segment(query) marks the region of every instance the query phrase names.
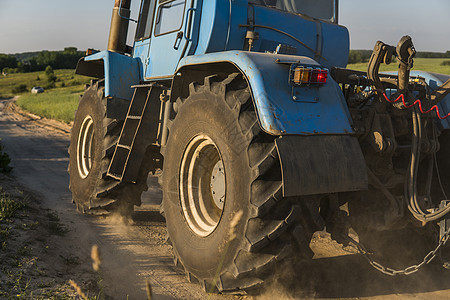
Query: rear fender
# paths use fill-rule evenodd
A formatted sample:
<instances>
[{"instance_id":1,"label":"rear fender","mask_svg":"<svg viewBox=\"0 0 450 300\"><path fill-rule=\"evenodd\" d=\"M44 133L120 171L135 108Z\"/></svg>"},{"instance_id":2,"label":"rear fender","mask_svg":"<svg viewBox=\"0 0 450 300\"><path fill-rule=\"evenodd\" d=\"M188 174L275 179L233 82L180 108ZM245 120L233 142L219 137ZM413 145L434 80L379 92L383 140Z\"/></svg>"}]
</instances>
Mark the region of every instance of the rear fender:
<instances>
[{"instance_id":1,"label":"rear fender","mask_svg":"<svg viewBox=\"0 0 450 300\"><path fill-rule=\"evenodd\" d=\"M133 90L130 86L139 84L140 78L140 73L139 62L137 59L124 55L108 51L103 51L80 59L76 69L76 74L105 79L105 96L127 100L131 100L133 95Z\"/></svg>"},{"instance_id":2,"label":"rear fender","mask_svg":"<svg viewBox=\"0 0 450 300\"><path fill-rule=\"evenodd\" d=\"M353 133L351 126L351 119L342 93L338 84L329 76L326 84L319 88L313 87L294 87L289 84L289 72L291 63L299 62L306 65L319 66L317 62L308 57L239 51L228 51L195 56L187 56L180 61L179 68L176 74L181 74L184 68L193 68L210 64L219 64L228 63L232 65L242 73L246 79L251 90L252 96L257 113L259 122L264 131L273 135L285 135L290 134L305 135L328 134L348 134Z\"/></svg>"},{"instance_id":3,"label":"rear fender","mask_svg":"<svg viewBox=\"0 0 450 300\"><path fill-rule=\"evenodd\" d=\"M289 83L290 61L303 63L309 65L319 65L313 60L306 57L235 51L186 57L181 62L173 82L171 98L173 102L179 97L188 97L188 83L195 81L201 82L207 76L215 74L229 74L235 72L241 72L247 81L257 113L259 124L264 131L272 135L279 136L275 141L281 164L283 191L284 196L294 196L364 190L368 188L368 181L365 161L357 138L350 135L352 133L351 122L344 98L338 85L330 76L326 84L319 88L293 88ZM297 101L293 99L293 95L297 96Z\"/></svg>"}]
</instances>

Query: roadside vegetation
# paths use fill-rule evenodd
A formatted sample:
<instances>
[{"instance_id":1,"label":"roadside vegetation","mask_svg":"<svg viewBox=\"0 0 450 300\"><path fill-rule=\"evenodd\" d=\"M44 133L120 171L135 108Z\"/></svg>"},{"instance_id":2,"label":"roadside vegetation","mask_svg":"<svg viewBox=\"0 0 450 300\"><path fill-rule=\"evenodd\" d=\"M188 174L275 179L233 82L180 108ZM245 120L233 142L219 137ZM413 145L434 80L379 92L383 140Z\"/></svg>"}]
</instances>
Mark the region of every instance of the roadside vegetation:
<instances>
[{"instance_id":1,"label":"roadside vegetation","mask_svg":"<svg viewBox=\"0 0 450 300\"><path fill-rule=\"evenodd\" d=\"M29 93L21 96L16 102L18 106L27 111L39 116L64 122L69 124L74 118L75 109L77 109L79 96L82 93L83 89L77 88L70 88L56 89L51 91L38 94L31 94Z\"/></svg>"},{"instance_id":2,"label":"roadside vegetation","mask_svg":"<svg viewBox=\"0 0 450 300\"><path fill-rule=\"evenodd\" d=\"M434 52L418 52L414 61L414 66L413 70L418 70L436 73L446 74L450 75L450 51L444 53ZM349 57L349 64L347 68L355 70L363 71L367 71L367 65L371 56L372 52L371 50L350 50ZM398 71L398 63L394 61L389 65L387 66L383 64L381 66L380 71L384 72L391 71Z\"/></svg>"},{"instance_id":3,"label":"roadside vegetation","mask_svg":"<svg viewBox=\"0 0 450 300\"><path fill-rule=\"evenodd\" d=\"M74 47L67 47L61 51L46 51L48 50L15 54L0 54L0 71L3 73L20 73L40 71L45 70L47 66L51 66L54 69L74 69L78 61L85 53Z\"/></svg>"},{"instance_id":4,"label":"roadside vegetation","mask_svg":"<svg viewBox=\"0 0 450 300\"><path fill-rule=\"evenodd\" d=\"M78 104L79 96L84 91L84 87L91 79L84 76L76 75L73 70L53 70L50 66L44 71L25 73L16 73L5 76L0 76L0 97L6 98L10 98L14 96L20 96L16 104L23 109L37 115L69 123L73 120L74 114ZM31 94L31 87L39 86L45 89L44 93L35 94Z\"/></svg>"},{"instance_id":5,"label":"roadside vegetation","mask_svg":"<svg viewBox=\"0 0 450 300\"><path fill-rule=\"evenodd\" d=\"M74 69L64 69L60 70L53 70L53 76L49 78L45 71L32 72L28 73L17 73L0 76L0 95L4 98L9 98L26 93L30 93L32 87L39 86L46 88L47 86L46 92L52 89L61 89L73 87L77 88L82 91L85 84L89 82L90 78L80 75L76 75ZM22 91L16 92L14 91L18 88ZM25 89L19 87L25 85ZM47 87L49 84L54 86Z\"/></svg>"},{"instance_id":6,"label":"roadside vegetation","mask_svg":"<svg viewBox=\"0 0 450 300\"><path fill-rule=\"evenodd\" d=\"M349 64L361 63L365 63L368 62L371 56L372 52L372 50L350 50L349 57ZM419 52L416 54L416 58L429 58L440 59L444 58L450 59L450 50L446 52Z\"/></svg>"}]
</instances>

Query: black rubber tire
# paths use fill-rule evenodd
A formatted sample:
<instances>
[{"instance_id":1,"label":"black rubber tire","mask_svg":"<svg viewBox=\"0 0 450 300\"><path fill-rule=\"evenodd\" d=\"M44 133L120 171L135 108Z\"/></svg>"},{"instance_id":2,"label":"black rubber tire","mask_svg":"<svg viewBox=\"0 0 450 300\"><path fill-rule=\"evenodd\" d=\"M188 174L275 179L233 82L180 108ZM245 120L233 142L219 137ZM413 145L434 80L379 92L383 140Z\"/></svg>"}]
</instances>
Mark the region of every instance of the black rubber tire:
<instances>
[{"instance_id":1,"label":"black rubber tire","mask_svg":"<svg viewBox=\"0 0 450 300\"><path fill-rule=\"evenodd\" d=\"M246 82L237 72L222 80L216 76L207 77L203 86L195 83L190 84L190 96L184 100L178 99L175 108L177 114L171 126L167 146L164 152L163 194L164 198L163 203L169 237L174 249L175 263L183 267L189 279L200 282L207 292L240 293L251 292L258 288L273 275L274 268L281 260L289 258L312 258L313 253L308 246L313 233L323 228L324 223L319 213L317 204L309 198L283 198L280 166L274 143L274 137L261 131ZM188 226L181 207L179 187L180 165L186 146L198 134L206 135L214 141L221 155L226 174L226 198L221 219L213 232L204 238L196 234ZM241 211L242 215L236 224L232 224L234 217ZM235 233L236 239L230 239L230 227Z\"/></svg>"},{"instance_id":2,"label":"black rubber tire","mask_svg":"<svg viewBox=\"0 0 450 300\"><path fill-rule=\"evenodd\" d=\"M68 171L70 176L70 189L72 193L73 202L76 203L78 210L84 213L95 214L106 214L112 212L117 212L128 217L133 211L134 205L141 205L140 197L143 191L147 190L147 186L146 181L148 172L144 172L145 167L141 168L141 176L136 184L127 183L123 183L106 176L107 171L111 160L123 125L123 121L109 118L106 117L106 99L104 96L103 80L96 82L86 89L85 93L80 99L79 105L75 115L71 136L69 151L70 158ZM88 174L84 179L80 174L77 159L77 147L81 128L87 116L90 116L93 121L93 125L94 131L91 149L92 153L91 157L92 165Z\"/></svg>"}]
</instances>

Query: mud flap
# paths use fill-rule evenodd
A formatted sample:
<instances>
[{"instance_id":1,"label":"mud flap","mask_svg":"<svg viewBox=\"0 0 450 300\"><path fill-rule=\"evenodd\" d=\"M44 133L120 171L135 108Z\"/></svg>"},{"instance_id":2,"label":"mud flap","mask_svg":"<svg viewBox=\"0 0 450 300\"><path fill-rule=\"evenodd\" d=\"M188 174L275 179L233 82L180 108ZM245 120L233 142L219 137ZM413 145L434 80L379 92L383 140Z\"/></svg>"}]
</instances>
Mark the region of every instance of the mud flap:
<instances>
[{"instance_id":1,"label":"mud flap","mask_svg":"<svg viewBox=\"0 0 450 300\"><path fill-rule=\"evenodd\" d=\"M315 136L285 136L281 137L275 141L282 168L283 194L284 197L318 194L364 190L368 188L368 180L365 161L359 145L358 140L354 137L341 135L325 136L313 135Z\"/></svg>"}]
</instances>

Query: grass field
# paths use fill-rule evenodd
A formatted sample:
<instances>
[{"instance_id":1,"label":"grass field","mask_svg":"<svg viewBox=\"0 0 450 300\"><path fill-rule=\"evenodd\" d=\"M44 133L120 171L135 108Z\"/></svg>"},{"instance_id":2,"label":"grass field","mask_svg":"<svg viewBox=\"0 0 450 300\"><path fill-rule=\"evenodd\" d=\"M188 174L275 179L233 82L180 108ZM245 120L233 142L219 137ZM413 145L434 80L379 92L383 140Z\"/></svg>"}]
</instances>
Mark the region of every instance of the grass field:
<instances>
[{"instance_id":1,"label":"grass field","mask_svg":"<svg viewBox=\"0 0 450 300\"><path fill-rule=\"evenodd\" d=\"M450 65L442 66L441 63L445 61L449 61L450 59L445 59L423 58L416 58L414 61L414 65L413 70L418 70L437 73L446 74L450 75ZM357 64L349 64L346 68L350 69L362 71L367 71L367 63L359 63ZM398 63L392 63L386 66L387 65L382 64L380 70L381 72L386 71L398 71Z\"/></svg>"},{"instance_id":2,"label":"grass field","mask_svg":"<svg viewBox=\"0 0 450 300\"><path fill-rule=\"evenodd\" d=\"M0 98L9 98L13 96L20 96L17 103L20 107L37 115L62 121L68 123L73 120L74 114L78 104L79 95L83 93L85 84L89 82L91 78L83 76L76 75L73 70L55 70L54 72L57 77L56 87L51 89L46 89L44 93L38 94L30 94L31 87L38 86L46 87L47 83L47 78L44 72L10 74L7 76L0 76ZM12 91L14 88L24 83L27 87L26 92L17 94Z\"/></svg>"},{"instance_id":3,"label":"grass field","mask_svg":"<svg viewBox=\"0 0 450 300\"><path fill-rule=\"evenodd\" d=\"M31 88L35 86L40 86L45 88L47 84L47 78L44 71L39 72L9 74L5 76L0 75L0 97L7 98L18 95L18 94L11 92L14 88L22 84L27 85L27 92L30 92ZM56 87L72 87L76 86L80 87L89 82L89 78L81 75L76 75L73 70L55 70L54 73L57 76Z\"/></svg>"},{"instance_id":4,"label":"grass field","mask_svg":"<svg viewBox=\"0 0 450 300\"><path fill-rule=\"evenodd\" d=\"M79 95L83 94L83 87L71 87L69 88L58 88L39 94L34 94L28 93L20 96L16 104L23 109L37 115L69 123L73 121L74 113L77 108L79 100Z\"/></svg>"}]
</instances>

